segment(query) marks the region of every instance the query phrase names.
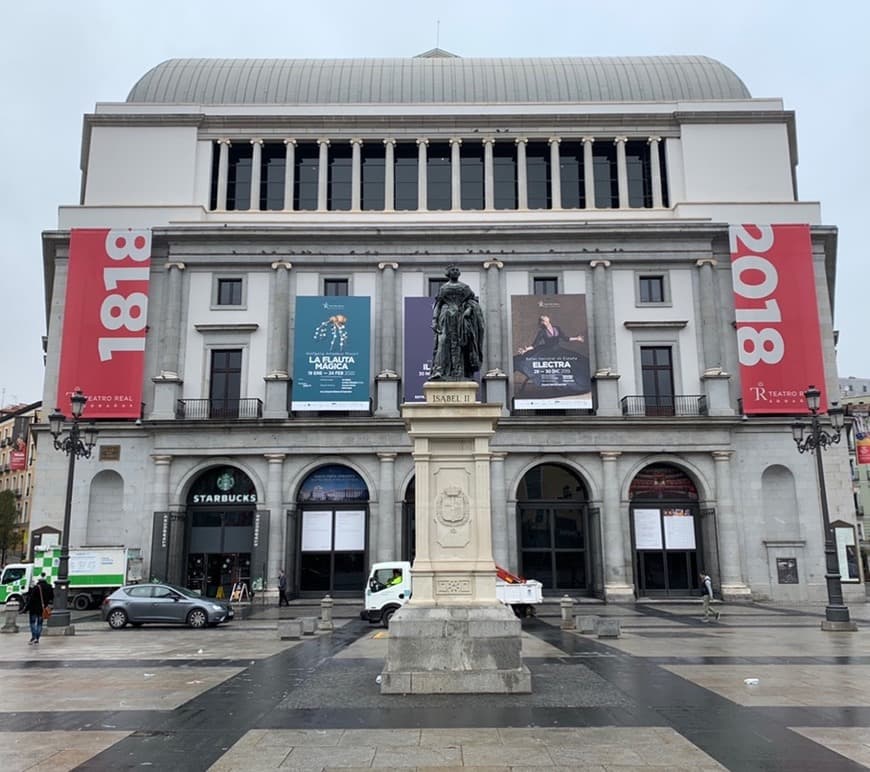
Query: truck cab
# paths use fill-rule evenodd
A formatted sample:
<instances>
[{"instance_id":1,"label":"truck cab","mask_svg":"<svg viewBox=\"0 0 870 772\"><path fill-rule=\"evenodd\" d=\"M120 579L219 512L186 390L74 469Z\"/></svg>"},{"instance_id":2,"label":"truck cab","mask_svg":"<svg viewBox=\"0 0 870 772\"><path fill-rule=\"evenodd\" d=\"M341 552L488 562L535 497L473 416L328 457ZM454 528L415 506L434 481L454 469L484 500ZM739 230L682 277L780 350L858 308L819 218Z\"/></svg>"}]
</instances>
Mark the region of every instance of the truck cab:
<instances>
[{"instance_id":1,"label":"truck cab","mask_svg":"<svg viewBox=\"0 0 870 772\"><path fill-rule=\"evenodd\" d=\"M404 561L373 564L365 589L365 607L360 617L374 623L381 623L387 628L392 615L412 596L411 563Z\"/></svg>"}]
</instances>

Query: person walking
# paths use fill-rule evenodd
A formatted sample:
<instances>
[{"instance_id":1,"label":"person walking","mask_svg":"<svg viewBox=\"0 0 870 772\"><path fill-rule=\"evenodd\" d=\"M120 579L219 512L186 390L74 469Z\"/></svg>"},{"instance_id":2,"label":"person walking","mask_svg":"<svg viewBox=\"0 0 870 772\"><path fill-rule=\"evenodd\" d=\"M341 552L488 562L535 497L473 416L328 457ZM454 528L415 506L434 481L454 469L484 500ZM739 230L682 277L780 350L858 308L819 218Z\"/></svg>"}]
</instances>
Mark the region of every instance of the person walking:
<instances>
[{"instance_id":1,"label":"person walking","mask_svg":"<svg viewBox=\"0 0 870 772\"><path fill-rule=\"evenodd\" d=\"M700 572L701 586L701 591L703 598L703 622L708 622L710 616L714 616L718 623L721 615L719 611L710 607L714 597L712 583L710 576L704 572Z\"/></svg>"},{"instance_id":2,"label":"person walking","mask_svg":"<svg viewBox=\"0 0 870 772\"><path fill-rule=\"evenodd\" d=\"M283 605L288 606L290 605L286 594L287 586L287 580L286 575L283 569L279 569L278 581L279 599L279 607Z\"/></svg>"},{"instance_id":3,"label":"person walking","mask_svg":"<svg viewBox=\"0 0 870 772\"><path fill-rule=\"evenodd\" d=\"M54 599L53 588L47 583L44 573L31 587L28 593L26 604L29 615L29 621L31 633L31 638L29 645L39 644L44 621L50 614Z\"/></svg>"}]
</instances>

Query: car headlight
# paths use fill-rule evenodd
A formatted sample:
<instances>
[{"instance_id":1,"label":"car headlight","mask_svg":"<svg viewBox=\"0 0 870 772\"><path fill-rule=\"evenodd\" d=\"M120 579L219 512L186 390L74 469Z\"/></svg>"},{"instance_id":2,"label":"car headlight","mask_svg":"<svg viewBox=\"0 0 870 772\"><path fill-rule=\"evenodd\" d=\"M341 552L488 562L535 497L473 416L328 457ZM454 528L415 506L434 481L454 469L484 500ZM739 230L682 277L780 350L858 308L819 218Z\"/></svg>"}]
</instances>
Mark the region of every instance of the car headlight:
<instances>
[{"instance_id":1,"label":"car headlight","mask_svg":"<svg viewBox=\"0 0 870 772\"><path fill-rule=\"evenodd\" d=\"M212 604L212 609L215 611L223 611L224 609L223 607L217 604Z\"/></svg>"}]
</instances>

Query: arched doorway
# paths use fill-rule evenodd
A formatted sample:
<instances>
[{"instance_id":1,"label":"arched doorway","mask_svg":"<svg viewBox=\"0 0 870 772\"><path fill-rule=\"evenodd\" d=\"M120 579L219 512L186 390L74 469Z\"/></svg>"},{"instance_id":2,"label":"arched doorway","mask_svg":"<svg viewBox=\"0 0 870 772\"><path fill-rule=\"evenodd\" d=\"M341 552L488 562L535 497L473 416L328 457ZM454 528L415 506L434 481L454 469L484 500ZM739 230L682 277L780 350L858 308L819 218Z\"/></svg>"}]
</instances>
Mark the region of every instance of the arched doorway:
<instances>
[{"instance_id":1,"label":"arched doorway","mask_svg":"<svg viewBox=\"0 0 870 772\"><path fill-rule=\"evenodd\" d=\"M207 596L229 598L234 585L244 582L251 591L252 561L255 545L255 522L257 514L257 495L255 485L245 473L234 467L218 466L203 472L191 486L187 499L188 522L186 586Z\"/></svg>"},{"instance_id":2,"label":"arched doorway","mask_svg":"<svg viewBox=\"0 0 870 772\"><path fill-rule=\"evenodd\" d=\"M296 564L298 568L297 585L302 596L320 595L326 592L343 595L361 595L366 577L366 552L369 506L369 491L361 477L351 469L341 465L334 464L324 466L311 473L301 485L297 499L300 514Z\"/></svg>"},{"instance_id":3,"label":"arched doorway","mask_svg":"<svg viewBox=\"0 0 870 772\"><path fill-rule=\"evenodd\" d=\"M517 495L520 571L521 575L541 581L545 591L569 590L590 593L592 562L590 552L590 540L588 493L583 481L566 467L554 464L543 464L532 469L524 476L519 486Z\"/></svg>"},{"instance_id":4,"label":"arched doorway","mask_svg":"<svg viewBox=\"0 0 870 772\"><path fill-rule=\"evenodd\" d=\"M632 539L638 596L690 596L698 587L700 531L700 515L697 490L693 482L684 471L670 464L653 464L640 471L632 482L629 489Z\"/></svg>"}]
</instances>

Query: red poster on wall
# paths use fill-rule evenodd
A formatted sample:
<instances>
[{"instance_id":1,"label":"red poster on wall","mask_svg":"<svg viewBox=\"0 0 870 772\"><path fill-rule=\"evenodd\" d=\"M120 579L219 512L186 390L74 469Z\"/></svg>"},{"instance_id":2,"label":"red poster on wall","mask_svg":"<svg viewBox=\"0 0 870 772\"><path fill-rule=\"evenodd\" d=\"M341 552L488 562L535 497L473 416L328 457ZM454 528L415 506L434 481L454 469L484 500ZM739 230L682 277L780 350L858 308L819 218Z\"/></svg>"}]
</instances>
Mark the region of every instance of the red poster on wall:
<instances>
[{"instance_id":1,"label":"red poster on wall","mask_svg":"<svg viewBox=\"0 0 870 772\"><path fill-rule=\"evenodd\" d=\"M856 453L857 463L860 465L866 465L870 464L870 438L866 435L859 435L856 439Z\"/></svg>"},{"instance_id":2,"label":"red poster on wall","mask_svg":"<svg viewBox=\"0 0 870 772\"><path fill-rule=\"evenodd\" d=\"M732 275L736 313L736 322L744 414L799 414L808 412L803 394L811 384L821 391L820 411L826 411L825 380L814 270L809 225L743 225L730 227Z\"/></svg>"},{"instance_id":3,"label":"red poster on wall","mask_svg":"<svg viewBox=\"0 0 870 772\"><path fill-rule=\"evenodd\" d=\"M70 238L69 261L60 357L57 403L62 412L69 413L69 398L76 388L81 388L88 398L84 413L85 418L136 418L140 417L145 344L151 248L150 230L111 229L73 229Z\"/></svg>"}]
</instances>

